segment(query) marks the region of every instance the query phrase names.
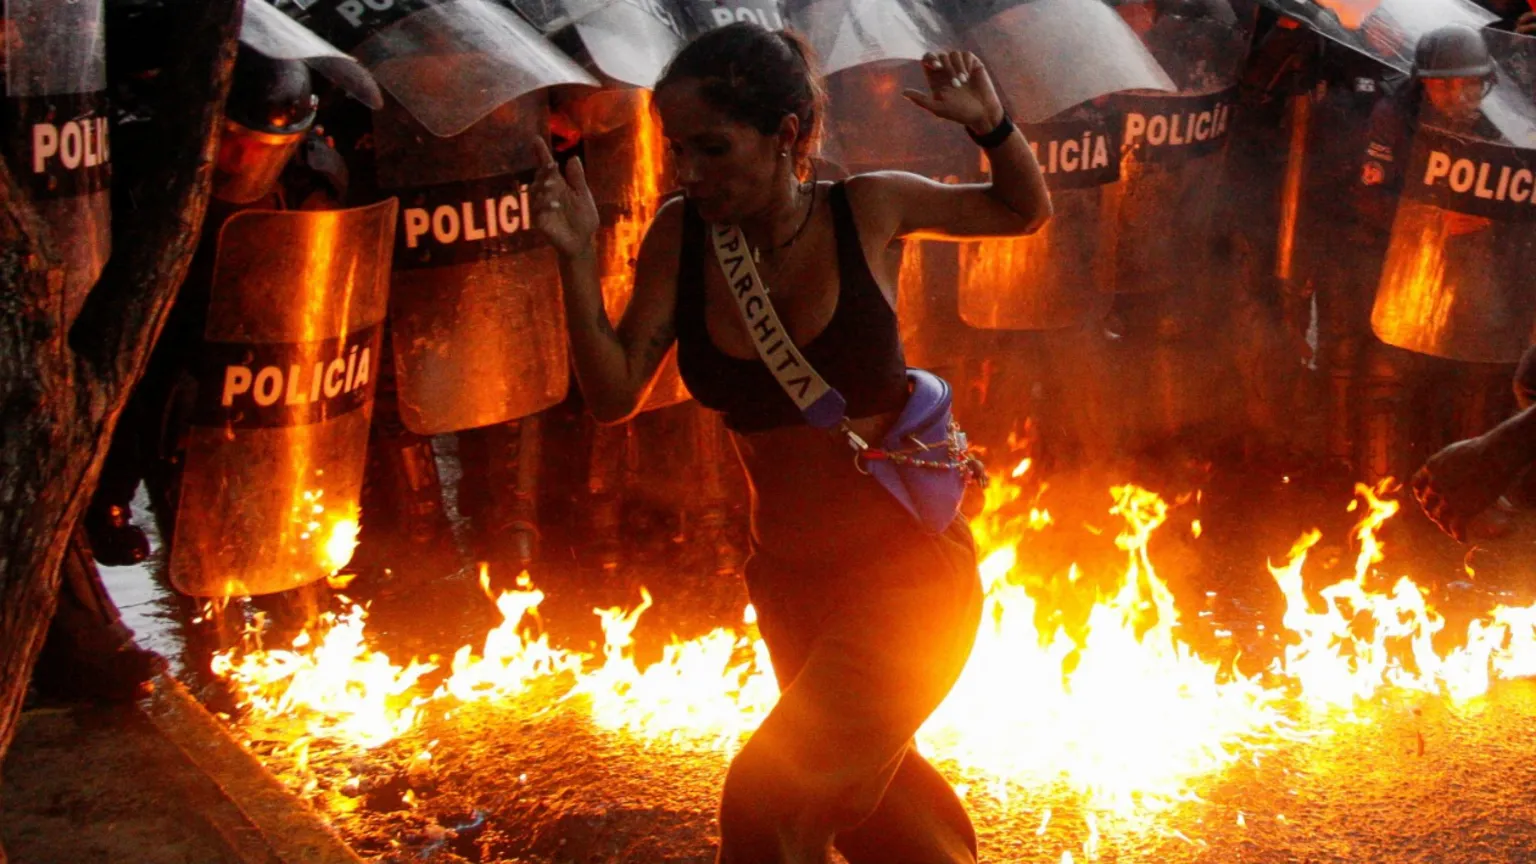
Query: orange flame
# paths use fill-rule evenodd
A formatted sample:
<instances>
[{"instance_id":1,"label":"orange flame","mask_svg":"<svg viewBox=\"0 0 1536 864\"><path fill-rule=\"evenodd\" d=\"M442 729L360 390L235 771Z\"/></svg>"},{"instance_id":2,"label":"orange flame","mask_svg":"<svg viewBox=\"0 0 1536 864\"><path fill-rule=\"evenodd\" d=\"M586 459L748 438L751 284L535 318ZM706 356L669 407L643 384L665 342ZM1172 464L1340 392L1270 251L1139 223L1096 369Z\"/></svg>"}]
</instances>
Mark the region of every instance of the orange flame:
<instances>
[{"instance_id":1,"label":"orange flame","mask_svg":"<svg viewBox=\"0 0 1536 864\"><path fill-rule=\"evenodd\" d=\"M646 91L639 95L640 104L631 134L634 152L623 213L614 223L606 261L602 270L605 307L611 319L618 320L632 296L635 266L646 231L659 207L661 178L664 168L663 158L666 151L664 137L652 106L650 93Z\"/></svg>"},{"instance_id":2,"label":"orange flame","mask_svg":"<svg viewBox=\"0 0 1536 864\"><path fill-rule=\"evenodd\" d=\"M1242 760L1257 760L1277 743L1317 734L1307 709L1344 712L1394 689L1463 701L1485 693L1495 680L1536 674L1536 608L1499 607L1469 626L1463 647L1438 651L1434 643L1446 623L1409 578L1387 579L1379 570L1386 552L1377 534L1398 509L1387 485L1357 488L1362 516L1352 535L1359 546L1354 576L1312 593L1303 582L1307 555L1322 536L1313 530L1295 542L1286 565L1269 567L1285 603L1283 652L1263 674L1243 675L1231 660L1202 657L1187 644L1176 598L1157 571L1147 543L1168 518L1171 505L1151 491L1128 485L1113 488L1110 512L1123 522L1114 540L1125 566L1113 574L1032 572L1027 543L1040 532L1065 530L1039 516L1044 485L1028 497L1019 483L999 475L987 490L985 511L972 523L983 557L984 614L970 662L950 695L917 735L921 750L948 768L964 795L984 794L1006 804L1019 788L1067 782L1084 805L1083 857L1097 859L1104 833L1141 830L1160 812L1195 797L1195 783ZM403 667L365 646L363 609L326 617L319 636L303 633L288 651L263 651L258 641L217 657L214 670L237 684L253 716L298 722L294 748L325 739L370 748L410 732L425 706L477 700L521 712L514 699L540 681L564 694L562 709L584 712L597 727L649 744L730 754L773 706L778 693L751 606L739 630L726 628L667 646L661 660L643 668L634 659L634 632L652 597L645 589L635 609L596 609L605 637L601 657L554 648L536 625L542 596L524 574L516 589L494 598L504 622L488 634L478 657L465 645L453 658L450 677L428 698L414 689L432 666L413 662ZM1062 623L1071 606L1081 619L1069 627Z\"/></svg>"}]
</instances>

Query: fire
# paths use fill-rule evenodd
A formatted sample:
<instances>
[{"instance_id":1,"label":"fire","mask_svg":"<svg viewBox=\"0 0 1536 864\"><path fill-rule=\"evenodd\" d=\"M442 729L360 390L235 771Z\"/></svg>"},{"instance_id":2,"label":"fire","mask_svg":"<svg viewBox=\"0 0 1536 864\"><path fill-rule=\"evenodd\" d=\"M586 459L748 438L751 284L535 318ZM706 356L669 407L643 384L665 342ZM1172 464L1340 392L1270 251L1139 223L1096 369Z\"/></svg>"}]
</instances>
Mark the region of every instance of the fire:
<instances>
[{"instance_id":1,"label":"fire","mask_svg":"<svg viewBox=\"0 0 1536 864\"><path fill-rule=\"evenodd\" d=\"M1005 804L1025 789L1065 784L1083 804L1083 857L1095 860L1104 832L1140 830L1158 813L1199 799L1203 783L1240 761L1258 760L1279 746L1327 731L1322 722L1394 691L1461 702L1482 695L1497 680L1536 674L1536 608L1499 607L1469 626L1458 646L1447 643L1446 623L1411 579L1382 573L1386 550L1378 533L1399 509L1390 484L1357 488L1354 575L1316 591L1303 578L1316 530L1298 539L1284 564L1269 566L1284 605L1282 642L1269 666L1245 675L1233 658L1197 654L1173 592L1158 573L1147 544L1178 505L1134 485L1113 487L1109 513L1123 525L1112 540L1122 563L1106 574L1073 565L1060 572L1039 572L1029 547L1044 532L1065 531L1042 506L1047 484L1035 480L1027 460L994 478L973 528L983 555L984 614L971 659L953 692L918 734L918 746L949 772L964 795L987 795ZM514 589L494 598L503 622L488 634L478 654L467 644L454 655L445 681L426 697L421 683L437 667L413 661L403 667L366 646L362 608L327 617L317 634L302 633L289 650L263 651L255 633L245 648L218 656L213 668L236 685L253 717L299 722L305 747L321 739L369 749L411 732L424 712L477 701L527 715L530 688L555 694L541 709L581 712L597 727L641 744L730 754L772 708L778 692L751 606L740 626L667 645L660 660L643 667L635 659L634 632L653 599L645 588L636 607L596 609L605 637L600 656L552 646L537 617L543 597L525 573ZM1052 816L1035 814L1043 834Z\"/></svg>"},{"instance_id":2,"label":"fire","mask_svg":"<svg viewBox=\"0 0 1536 864\"><path fill-rule=\"evenodd\" d=\"M331 572L339 571L350 562L357 545L360 527L357 517L342 518L333 524L325 544L325 556Z\"/></svg>"},{"instance_id":3,"label":"fire","mask_svg":"<svg viewBox=\"0 0 1536 864\"><path fill-rule=\"evenodd\" d=\"M550 647L547 634L530 635L525 628L525 619L530 619L545 596L533 588L528 573L522 573L517 581L517 588L492 599L503 618L502 623L487 633L480 656L474 656L469 645L462 646L455 654L451 663L452 675L436 693L436 697L451 696L462 702L515 697L525 692L532 682L549 677L579 672L584 657ZM480 579L482 589L490 596L488 567L482 565Z\"/></svg>"},{"instance_id":4,"label":"fire","mask_svg":"<svg viewBox=\"0 0 1536 864\"><path fill-rule=\"evenodd\" d=\"M610 231L601 273L601 284L605 310L611 321L619 322L633 295L635 267L646 232L660 206L663 180L668 171L666 142L660 122L653 108L651 92L644 90L634 91L637 107L633 122L625 127L632 150L624 197ZM646 410L678 403L690 398L673 359L669 354L645 403Z\"/></svg>"},{"instance_id":5,"label":"fire","mask_svg":"<svg viewBox=\"0 0 1536 864\"><path fill-rule=\"evenodd\" d=\"M410 695L421 678L436 667L414 661L400 668L384 653L370 650L364 643L366 611L354 603L344 614L325 613L321 622L324 635L317 643L307 629L293 639L291 650L262 650L258 632L248 633L246 651L234 647L213 657L212 671L232 682L244 696L246 705L255 716L269 718L302 717L309 736L349 743L366 749L380 746L408 732L416 724L421 698Z\"/></svg>"},{"instance_id":6,"label":"fire","mask_svg":"<svg viewBox=\"0 0 1536 864\"><path fill-rule=\"evenodd\" d=\"M924 728L919 739L926 751L981 777L999 795L1011 784L1040 785L1064 778L1084 795L1091 810L1129 816L1142 807L1167 807L1184 796L1189 779L1220 770L1246 753L1247 743L1281 731L1285 724L1279 695L1193 654L1177 635L1180 618L1172 593L1157 575L1146 549L1148 537L1167 519L1168 505L1147 490L1129 486L1115 488L1113 512L1126 523L1115 542L1126 554L1126 570L1117 587L1101 598L1075 566L1055 578L1025 574L1019 546L1006 546L991 554L981 566L987 595L980 634L967 669L952 694ZM1043 583L1062 609L1074 601L1090 610L1079 637L1061 627L1040 628L1040 603L1026 585Z\"/></svg>"},{"instance_id":7,"label":"fire","mask_svg":"<svg viewBox=\"0 0 1536 864\"><path fill-rule=\"evenodd\" d=\"M1460 702L1485 694L1495 678L1522 677L1536 670L1536 606L1524 608L1495 607L1486 619L1470 623L1465 646L1441 653L1433 643L1445 628L1445 619L1427 603L1427 592L1405 576L1395 579L1386 594L1371 590L1372 583L1388 581L1374 568L1385 558L1377 530L1398 511L1398 502L1381 498L1393 485L1388 479L1374 488L1358 484L1356 491L1368 510L1354 532L1360 548L1353 578L1320 590L1323 608L1317 611L1303 590L1302 573L1308 552L1321 538L1314 530L1297 541L1285 566L1270 568L1287 602L1284 623L1294 643L1287 646L1281 668L1301 700L1313 708L1350 708L1388 688L1442 694Z\"/></svg>"},{"instance_id":8,"label":"fire","mask_svg":"<svg viewBox=\"0 0 1536 864\"><path fill-rule=\"evenodd\" d=\"M765 643L759 638L740 636L727 629L717 629L696 640L668 644L661 660L641 671L633 660L631 635L642 613L651 606L651 595L642 588L643 603L629 612L615 608L594 610L601 620L605 636L603 665L576 685L569 697L587 697L594 722L604 729L625 731L644 739L693 744L729 752L757 725L778 698ZM750 608L746 620L749 626L755 617Z\"/></svg>"},{"instance_id":9,"label":"fire","mask_svg":"<svg viewBox=\"0 0 1536 864\"><path fill-rule=\"evenodd\" d=\"M632 296L634 267L646 232L659 206L665 144L660 125L653 110L649 91L638 91L636 97L640 102L631 134L634 150L633 162L622 213L614 222L602 273L605 307L611 319L618 319Z\"/></svg>"}]
</instances>

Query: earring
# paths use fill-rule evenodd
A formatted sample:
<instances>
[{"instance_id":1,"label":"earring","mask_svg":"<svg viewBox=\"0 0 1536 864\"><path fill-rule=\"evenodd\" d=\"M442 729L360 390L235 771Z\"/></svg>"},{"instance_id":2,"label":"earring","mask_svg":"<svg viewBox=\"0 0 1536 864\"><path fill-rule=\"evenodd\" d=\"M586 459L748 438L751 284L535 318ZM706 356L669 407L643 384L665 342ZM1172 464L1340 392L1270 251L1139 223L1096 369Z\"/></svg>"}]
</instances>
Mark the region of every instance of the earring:
<instances>
[{"instance_id":1,"label":"earring","mask_svg":"<svg viewBox=\"0 0 1536 864\"><path fill-rule=\"evenodd\" d=\"M784 158L788 156L788 152L787 149L781 149L779 152L779 157Z\"/></svg>"}]
</instances>

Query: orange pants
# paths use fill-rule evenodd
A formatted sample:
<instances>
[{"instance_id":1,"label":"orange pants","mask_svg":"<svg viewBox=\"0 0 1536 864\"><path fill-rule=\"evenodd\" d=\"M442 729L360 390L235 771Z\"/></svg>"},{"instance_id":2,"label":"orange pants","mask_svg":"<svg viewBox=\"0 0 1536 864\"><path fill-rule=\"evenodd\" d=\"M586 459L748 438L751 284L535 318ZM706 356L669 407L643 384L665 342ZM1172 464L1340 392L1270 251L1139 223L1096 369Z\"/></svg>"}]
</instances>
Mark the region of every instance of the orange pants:
<instances>
[{"instance_id":1,"label":"orange pants","mask_svg":"<svg viewBox=\"0 0 1536 864\"><path fill-rule=\"evenodd\" d=\"M979 623L982 596L969 526L959 520L939 536L924 535L915 527L895 544L852 544L843 561L803 562L758 550L746 566L747 585L782 689L781 700L731 764L722 798L720 864L822 864L832 844L853 864L974 864L977 838L962 804L949 785L912 747L913 735L954 685L968 658Z\"/></svg>"}]
</instances>

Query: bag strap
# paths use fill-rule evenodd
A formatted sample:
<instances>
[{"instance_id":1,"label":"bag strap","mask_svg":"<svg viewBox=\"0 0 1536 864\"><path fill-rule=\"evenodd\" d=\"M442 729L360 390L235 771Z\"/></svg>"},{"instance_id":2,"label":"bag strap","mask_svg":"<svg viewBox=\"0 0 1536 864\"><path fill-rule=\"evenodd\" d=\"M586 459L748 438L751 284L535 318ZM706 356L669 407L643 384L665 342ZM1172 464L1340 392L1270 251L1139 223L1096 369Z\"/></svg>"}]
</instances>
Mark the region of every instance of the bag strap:
<instances>
[{"instance_id":1,"label":"bag strap","mask_svg":"<svg viewBox=\"0 0 1536 864\"><path fill-rule=\"evenodd\" d=\"M812 427L822 429L845 427L847 404L843 396L826 382L802 355L778 317L768 295L768 289L759 275L739 226L710 226L710 234L719 263L756 351L780 385Z\"/></svg>"}]
</instances>

